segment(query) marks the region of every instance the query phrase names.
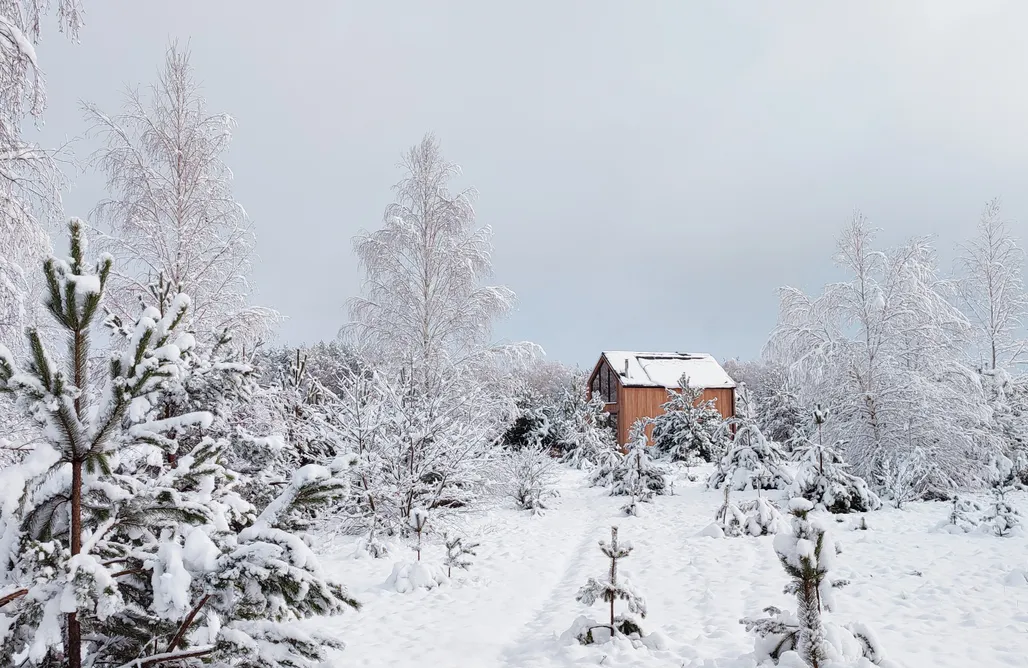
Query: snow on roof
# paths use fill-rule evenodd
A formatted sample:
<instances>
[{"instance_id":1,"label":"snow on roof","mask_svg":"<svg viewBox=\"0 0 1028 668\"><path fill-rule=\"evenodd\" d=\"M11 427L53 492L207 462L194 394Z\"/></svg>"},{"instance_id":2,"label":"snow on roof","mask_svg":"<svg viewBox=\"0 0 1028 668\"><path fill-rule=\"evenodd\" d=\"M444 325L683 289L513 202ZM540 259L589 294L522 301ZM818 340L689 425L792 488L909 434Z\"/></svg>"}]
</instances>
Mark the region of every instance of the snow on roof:
<instances>
[{"instance_id":1,"label":"snow on roof","mask_svg":"<svg viewBox=\"0 0 1028 668\"><path fill-rule=\"evenodd\" d=\"M697 389L718 388L735 388L736 384L715 359L707 353L604 351L603 356L618 375L623 386L643 386L673 388L680 388L679 380L683 374L687 374L689 386Z\"/></svg>"}]
</instances>

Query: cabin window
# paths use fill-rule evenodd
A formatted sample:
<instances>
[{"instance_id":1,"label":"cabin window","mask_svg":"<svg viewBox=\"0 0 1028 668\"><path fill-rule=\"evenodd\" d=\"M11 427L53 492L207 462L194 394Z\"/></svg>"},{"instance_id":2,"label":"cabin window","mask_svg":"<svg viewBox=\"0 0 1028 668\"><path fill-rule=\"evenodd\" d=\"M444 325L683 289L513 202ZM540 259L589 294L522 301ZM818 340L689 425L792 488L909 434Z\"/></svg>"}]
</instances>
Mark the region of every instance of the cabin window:
<instances>
[{"instance_id":1,"label":"cabin window","mask_svg":"<svg viewBox=\"0 0 1028 668\"><path fill-rule=\"evenodd\" d=\"M618 386L618 382L615 375L608 364L604 364L598 372L593 381L593 392L597 392L605 403L617 403L618 398L617 394Z\"/></svg>"}]
</instances>

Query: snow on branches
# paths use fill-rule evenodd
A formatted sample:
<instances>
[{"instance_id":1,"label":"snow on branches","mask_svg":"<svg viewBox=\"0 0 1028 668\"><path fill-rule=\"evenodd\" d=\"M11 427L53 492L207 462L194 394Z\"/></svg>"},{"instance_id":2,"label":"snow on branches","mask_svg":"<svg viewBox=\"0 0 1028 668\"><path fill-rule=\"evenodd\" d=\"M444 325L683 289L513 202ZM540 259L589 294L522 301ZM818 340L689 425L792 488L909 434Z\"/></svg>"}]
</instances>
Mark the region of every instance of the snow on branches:
<instances>
[{"instance_id":1,"label":"snow on branches","mask_svg":"<svg viewBox=\"0 0 1028 668\"><path fill-rule=\"evenodd\" d=\"M81 222L72 221L70 259L50 259L43 268L50 291L47 307L68 340L68 363L57 364L36 332L29 332L30 363L22 368L4 348L0 353L0 390L20 397L19 406L44 422L46 438L20 464L4 471L3 501L0 505L0 589L24 590L25 595L4 603L5 627L0 656L4 665L121 665L133 660L146 665L187 659L275 668L309 666L325 658L325 649L342 646L338 639L298 633L282 623L317 614L334 614L358 605L341 586L327 580L307 542L289 529L297 513L310 513L344 495L347 483L322 466L299 469L281 494L259 510L235 490L244 477L223 465L228 442L224 401L209 383L192 384L197 342L194 335L180 331L191 301L180 294L158 307L146 307L131 326L114 326L114 349L103 388L92 385L101 376L90 369L89 341L111 270L109 256L90 266L85 262Z\"/></svg>"},{"instance_id":2,"label":"snow on branches","mask_svg":"<svg viewBox=\"0 0 1028 668\"><path fill-rule=\"evenodd\" d=\"M783 455L775 443L767 441L757 426L752 423L745 423L738 428L731 446L707 481L708 488L715 489L727 484L732 490L742 491L749 490L785 489L791 484L792 478L783 466Z\"/></svg>"}]
</instances>

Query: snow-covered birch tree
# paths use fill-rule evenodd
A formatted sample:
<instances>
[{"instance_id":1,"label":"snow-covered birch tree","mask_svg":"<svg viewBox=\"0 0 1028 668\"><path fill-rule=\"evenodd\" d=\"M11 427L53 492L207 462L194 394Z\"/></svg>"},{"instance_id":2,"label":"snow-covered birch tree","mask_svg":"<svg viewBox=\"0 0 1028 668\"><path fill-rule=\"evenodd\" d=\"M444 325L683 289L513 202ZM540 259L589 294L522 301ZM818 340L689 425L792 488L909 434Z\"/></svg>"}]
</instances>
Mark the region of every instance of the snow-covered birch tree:
<instances>
[{"instance_id":1,"label":"snow-covered birch tree","mask_svg":"<svg viewBox=\"0 0 1028 668\"><path fill-rule=\"evenodd\" d=\"M110 198L99 203L92 214L103 235L99 244L118 258L119 273L112 275L108 307L122 317L135 311L140 299L149 304L148 286L159 278L193 297L192 324L199 332L218 332L231 328L237 343L250 346L262 339L279 316L273 310L248 304L249 276L255 240L247 215L232 193L232 174L224 160L236 122L225 113L211 113L191 65L189 51L172 44L159 79L146 90L128 90L121 113L110 115L91 103L84 107L93 132L106 144L92 156L93 165L106 176Z\"/></svg>"},{"instance_id":2,"label":"snow-covered birch tree","mask_svg":"<svg viewBox=\"0 0 1028 668\"><path fill-rule=\"evenodd\" d=\"M1025 361L1028 345L1024 329L1028 315L1028 299L1023 280L1025 254L1014 238L1001 210L999 198L988 201L981 215L976 237L962 247L958 262L961 273L960 290L963 305L973 327L973 343L975 356L986 370L1007 369Z\"/></svg>"},{"instance_id":3,"label":"snow-covered birch tree","mask_svg":"<svg viewBox=\"0 0 1028 668\"><path fill-rule=\"evenodd\" d=\"M407 152L400 164L406 174L394 187L396 200L386 208L384 226L373 232L362 232L354 241L355 254L363 274L363 294L348 303L352 322L348 329L362 349L384 352L402 364L414 367L419 375L441 364L461 365L488 347L493 323L513 310L515 295L509 288L483 284L492 272L491 229L476 225L472 188L453 193L449 189L451 180L461 173L459 166L444 159L436 137L429 135Z\"/></svg>"},{"instance_id":4,"label":"snow-covered birch tree","mask_svg":"<svg viewBox=\"0 0 1028 668\"><path fill-rule=\"evenodd\" d=\"M846 454L857 474L881 486L885 468L896 469L902 461L932 462L931 470L918 477L919 495L979 483L994 445L988 429L989 412L978 375L962 363L971 325L954 303L954 284L940 277L932 247L926 240L916 239L897 249L879 250L874 247L874 233L866 218L857 212L839 240L836 262L848 275L847 280L827 285L821 295L809 296L795 288L782 288L779 321L764 352L771 361L786 365L805 395L806 404L821 398L836 418L825 432L826 439L847 441Z\"/></svg>"}]
</instances>

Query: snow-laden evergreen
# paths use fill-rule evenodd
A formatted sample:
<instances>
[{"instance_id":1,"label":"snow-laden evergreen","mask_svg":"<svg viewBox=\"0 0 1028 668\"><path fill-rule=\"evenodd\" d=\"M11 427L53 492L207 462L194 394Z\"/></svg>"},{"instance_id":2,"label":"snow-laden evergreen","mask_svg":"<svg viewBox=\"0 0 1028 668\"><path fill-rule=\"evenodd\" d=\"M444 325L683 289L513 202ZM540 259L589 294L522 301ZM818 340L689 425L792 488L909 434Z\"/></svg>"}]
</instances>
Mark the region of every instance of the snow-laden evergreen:
<instances>
[{"instance_id":1,"label":"snow-laden evergreen","mask_svg":"<svg viewBox=\"0 0 1028 668\"><path fill-rule=\"evenodd\" d=\"M616 615L616 603L621 600L627 606L629 613L636 614L641 618L645 618L647 611L645 598L622 575L619 579L618 562L628 557L634 549L630 542L620 542L618 536L618 527L611 527L611 541L599 541L600 550L610 561L609 570L602 578L591 577L579 591L575 599L587 606L591 606L601 601L609 605L609 622L605 624L595 623L580 629L579 641L584 644L600 643L618 634L642 636L642 631L637 621L629 614ZM598 632L601 628L607 633L602 635ZM584 626L576 622L576 627Z\"/></svg>"},{"instance_id":2,"label":"snow-laden evergreen","mask_svg":"<svg viewBox=\"0 0 1028 668\"><path fill-rule=\"evenodd\" d=\"M476 556L479 543L474 542L461 536L450 537L449 535L444 535L444 543L446 550L446 556L444 563L447 569L447 577L452 577L452 571L454 567L463 570L468 570L472 564L470 557Z\"/></svg>"},{"instance_id":3,"label":"snow-laden evergreen","mask_svg":"<svg viewBox=\"0 0 1028 668\"><path fill-rule=\"evenodd\" d=\"M591 468L608 469L616 463L621 454L618 447L614 430L610 423L610 415L604 411L604 401L598 395L587 401L583 398L574 412L564 448L562 461L575 468Z\"/></svg>"},{"instance_id":4,"label":"snow-laden evergreen","mask_svg":"<svg viewBox=\"0 0 1028 668\"><path fill-rule=\"evenodd\" d=\"M823 426L829 417L828 411L818 405L813 412L812 421L816 430L817 443L803 435L793 441L793 457L798 466L790 491L792 496L804 498L829 512L839 514L877 510L881 505L881 501L863 479L849 473L838 443L834 448L823 444Z\"/></svg>"},{"instance_id":5,"label":"snow-laden evergreen","mask_svg":"<svg viewBox=\"0 0 1028 668\"><path fill-rule=\"evenodd\" d=\"M224 418L214 397L182 399L189 392L197 337L180 330L191 302L184 294L143 310L133 326L114 328L115 345L102 391L92 384L100 377L90 368L89 341L112 264L107 256L91 267L85 264L81 222L71 221L71 258L48 260L44 269L50 291L46 306L65 333L71 354L67 366L56 362L35 332L28 333L32 356L24 367L0 347L0 389L18 397L20 406L40 420L48 437L21 464L3 472L7 482L0 511L0 575L5 596L2 654L5 664L90 666L201 660L219 666L297 667L323 661L327 649L341 647L340 640L298 631L283 623L312 615L334 614L358 605L343 588L327 579L307 541L290 530L296 516L342 497L347 484L325 466L299 468L278 495L261 510L239 495L240 475L221 464L228 442L215 427ZM192 410L192 401L209 402L212 410Z\"/></svg>"},{"instance_id":6,"label":"snow-laden evergreen","mask_svg":"<svg viewBox=\"0 0 1028 668\"><path fill-rule=\"evenodd\" d=\"M738 427L731 446L707 481L707 485L712 489L717 489L726 484L733 490L751 490L786 489L792 482L792 477L783 466L784 456L776 444L767 440L756 425L752 423L744 423Z\"/></svg>"},{"instance_id":7,"label":"snow-laden evergreen","mask_svg":"<svg viewBox=\"0 0 1028 668\"><path fill-rule=\"evenodd\" d=\"M680 390L668 390L668 400L662 406L662 413L652 419L652 445L659 456L676 462L681 461L689 462L697 460L715 462L724 454L730 440L730 434L726 424L716 406L716 399L702 400L702 390L690 386L688 376L683 374L679 381Z\"/></svg>"},{"instance_id":8,"label":"snow-laden evergreen","mask_svg":"<svg viewBox=\"0 0 1028 668\"><path fill-rule=\"evenodd\" d=\"M630 496L633 500L625 510L630 514L635 514L634 502L648 502L656 495L668 494L667 478L668 472L662 465L651 458L646 433L646 421L640 420L635 423L630 430L626 453L615 460L612 465L600 467L593 473L592 484L608 486L612 496Z\"/></svg>"},{"instance_id":9,"label":"snow-laden evergreen","mask_svg":"<svg viewBox=\"0 0 1028 668\"><path fill-rule=\"evenodd\" d=\"M774 540L774 549L790 580L784 588L785 593L795 595L797 611L785 611L773 606L765 608L766 617L742 619L741 623L757 636L756 653L758 660L765 658L782 665L802 665L810 668L845 667L857 668L868 665L891 666L872 633L860 623L843 627L826 622L822 613L834 610L834 589L844 586L848 581L830 578L837 551L835 544L820 521L811 516L813 505L805 499L795 498L790 501L791 531L779 533Z\"/></svg>"}]
</instances>

